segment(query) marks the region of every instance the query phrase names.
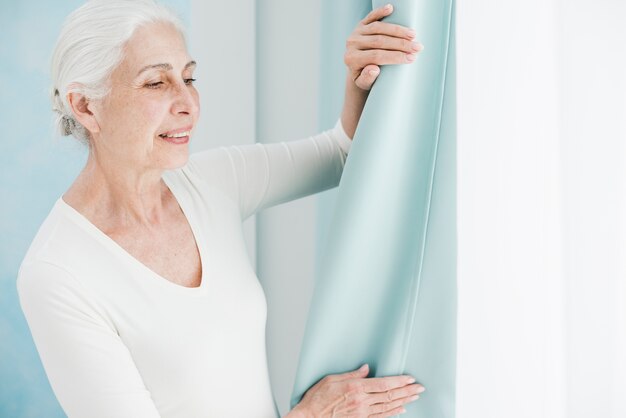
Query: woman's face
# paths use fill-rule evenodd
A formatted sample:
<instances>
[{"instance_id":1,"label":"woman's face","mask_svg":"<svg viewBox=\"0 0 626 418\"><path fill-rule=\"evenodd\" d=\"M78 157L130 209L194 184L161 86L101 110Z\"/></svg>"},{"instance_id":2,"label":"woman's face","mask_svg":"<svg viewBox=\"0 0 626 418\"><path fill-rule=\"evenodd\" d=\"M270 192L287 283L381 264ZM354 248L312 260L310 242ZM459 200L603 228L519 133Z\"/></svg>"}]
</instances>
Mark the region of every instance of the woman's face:
<instances>
[{"instance_id":1,"label":"woman's face","mask_svg":"<svg viewBox=\"0 0 626 418\"><path fill-rule=\"evenodd\" d=\"M127 44L123 60L111 75L111 92L103 99L95 103L94 114L100 130L93 134L93 147L98 156L118 164L140 170L161 169L166 170L183 166L187 161L189 152L188 145L191 130L195 127L199 114L199 95L192 83L195 64L189 56L182 35L169 23L155 23L138 28Z\"/></svg>"}]
</instances>

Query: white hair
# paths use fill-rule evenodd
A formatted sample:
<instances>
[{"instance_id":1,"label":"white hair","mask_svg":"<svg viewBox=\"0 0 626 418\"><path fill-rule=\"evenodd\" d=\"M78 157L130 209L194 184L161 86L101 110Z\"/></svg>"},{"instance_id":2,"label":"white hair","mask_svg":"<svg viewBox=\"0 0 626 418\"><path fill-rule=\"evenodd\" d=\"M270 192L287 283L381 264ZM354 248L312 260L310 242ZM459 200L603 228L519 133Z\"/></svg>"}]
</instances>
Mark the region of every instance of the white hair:
<instances>
[{"instance_id":1,"label":"white hair","mask_svg":"<svg viewBox=\"0 0 626 418\"><path fill-rule=\"evenodd\" d=\"M124 47L137 28L151 22L165 22L173 24L184 38L184 28L182 22L174 12L152 0L90 0L70 14L65 20L53 53L51 65L52 88L51 93L53 109L57 114L55 125L62 136L72 135L85 144L89 144L89 133L74 117L67 100L67 93L77 92L92 100L104 98L110 91L110 75L122 60Z\"/></svg>"}]
</instances>

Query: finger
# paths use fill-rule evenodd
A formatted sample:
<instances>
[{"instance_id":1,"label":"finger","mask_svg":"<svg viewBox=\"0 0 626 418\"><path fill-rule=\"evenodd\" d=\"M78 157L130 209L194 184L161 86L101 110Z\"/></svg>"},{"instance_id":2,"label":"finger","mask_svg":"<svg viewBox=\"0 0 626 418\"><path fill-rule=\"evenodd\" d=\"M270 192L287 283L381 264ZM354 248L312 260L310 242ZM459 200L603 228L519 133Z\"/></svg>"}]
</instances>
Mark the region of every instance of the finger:
<instances>
[{"instance_id":1,"label":"finger","mask_svg":"<svg viewBox=\"0 0 626 418\"><path fill-rule=\"evenodd\" d=\"M356 36L351 39L349 45L359 50L379 49L390 50L396 50L408 53L414 53L423 50L424 46L419 42L410 41L402 38L384 35L369 35L365 36Z\"/></svg>"},{"instance_id":2,"label":"finger","mask_svg":"<svg viewBox=\"0 0 626 418\"><path fill-rule=\"evenodd\" d=\"M401 398L391 402L374 404L370 406L368 410L370 415L376 414L387 413L402 407L408 403L419 399L419 395L415 395L410 397Z\"/></svg>"},{"instance_id":3,"label":"finger","mask_svg":"<svg viewBox=\"0 0 626 418\"><path fill-rule=\"evenodd\" d=\"M411 53L407 53L399 51L391 51L376 49L362 51L360 50L353 50L346 52L344 60L350 68L362 68L369 64L377 65L400 64L407 64L415 61L419 52Z\"/></svg>"},{"instance_id":4,"label":"finger","mask_svg":"<svg viewBox=\"0 0 626 418\"><path fill-rule=\"evenodd\" d=\"M413 384L402 387L390 390L386 392L380 392L369 394L367 399L369 404L375 404L394 401L398 399L405 399L412 396L417 396L421 393L425 391L425 389L422 385L418 384Z\"/></svg>"},{"instance_id":5,"label":"finger","mask_svg":"<svg viewBox=\"0 0 626 418\"><path fill-rule=\"evenodd\" d=\"M375 21L379 20L393 12L393 6L390 4L385 5L385 6L374 9L364 18L360 21L364 26Z\"/></svg>"},{"instance_id":6,"label":"finger","mask_svg":"<svg viewBox=\"0 0 626 418\"><path fill-rule=\"evenodd\" d=\"M374 65L368 65L361 71L359 75L354 81L354 82L360 89L365 90L370 90L377 78L380 73L380 68Z\"/></svg>"},{"instance_id":7,"label":"finger","mask_svg":"<svg viewBox=\"0 0 626 418\"><path fill-rule=\"evenodd\" d=\"M389 411L381 413L368 415L371 418L381 418L392 417L406 412L405 408L403 406L399 406L399 407L393 409Z\"/></svg>"},{"instance_id":8,"label":"finger","mask_svg":"<svg viewBox=\"0 0 626 418\"><path fill-rule=\"evenodd\" d=\"M361 379L361 384L364 392L369 393L384 392L408 385L414 382L414 379L410 376L389 376L387 377L371 378Z\"/></svg>"},{"instance_id":9,"label":"finger","mask_svg":"<svg viewBox=\"0 0 626 418\"><path fill-rule=\"evenodd\" d=\"M363 35L383 34L400 38L412 39L416 37L416 31L410 28L395 24L384 22L376 21L367 25L358 27L356 33Z\"/></svg>"}]
</instances>

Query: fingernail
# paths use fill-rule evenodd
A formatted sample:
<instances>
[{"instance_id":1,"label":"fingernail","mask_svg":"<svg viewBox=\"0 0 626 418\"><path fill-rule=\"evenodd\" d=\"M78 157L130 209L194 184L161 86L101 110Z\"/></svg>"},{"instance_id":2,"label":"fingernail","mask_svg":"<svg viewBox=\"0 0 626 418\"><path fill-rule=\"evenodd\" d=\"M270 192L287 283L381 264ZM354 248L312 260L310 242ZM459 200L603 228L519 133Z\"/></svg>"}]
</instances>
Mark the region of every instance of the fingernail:
<instances>
[{"instance_id":1,"label":"fingernail","mask_svg":"<svg viewBox=\"0 0 626 418\"><path fill-rule=\"evenodd\" d=\"M407 382L410 384L415 382L416 381L415 378L411 378L413 377L409 378Z\"/></svg>"},{"instance_id":2,"label":"fingernail","mask_svg":"<svg viewBox=\"0 0 626 418\"><path fill-rule=\"evenodd\" d=\"M366 369L368 368L368 364L364 364L359 370L361 370L361 371Z\"/></svg>"},{"instance_id":3,"label":"fingernail","mask_svg":"<svg viewBox=\"0 0 626 418\"><path fill-rule=\"evenodd\" d=\"M406 413L406 409L404 408L402 408L400 412L401 414Z\"/></svg>"},{"instance_id":4,"label":"fingernail","mask_svg":"<svg viewBox=\"0 0 626 418\"><path fill-rule=\"evenodd\" d=\"M419 395L412 395L409 399L409 401L413 401L419 399Z\"/></svg>"},{"instance_id":5,"label":"fingernail","mask_svg":"<svg viewBox=\"0 0 626 418\"><path fill-rule=\"evenodd\" d=\"M383 7L387 10L391 10L393 6L391 5L393 4L387 4Z\"/></svg>"},{"instance_id":6,"label":"fingernail","mask_svg":"<svg viewBox=\"0 0 626 418\"><path fill-rule=\"evenodd\" d=\"M426 390L425 387L421 387L417 389L417 392L420 393L424 392Z\"/></svg>"},{"instance_id":7,"label":"fingernail","mask_svg":"<svg viewBox=\"0 0 626 418\"><path fill-rule=\"evenodd\" d=\"M416 56L416 55L412 53L413 54L407 54L406 57L407 61L412 62L415 60Z\"/></svg>"},{"instance_id":8,"label":"fingernail","mask_svg":"<svg viewBox=\"0 0 626 418\"><path fill-rule=\"evenodd\" d=\"M369 70L369 74L373 76L378 74L378 70Z\"/></svg>"},{"instance_id":9,"label":"fingernail","mask_svg":"<svg viewBox=\"0 0 626 418\"><path fill-rule=\"evenodd\" d=\"M412 29L408 31L407 34L410 38L414 38L416 36L416 32Z\"/></svg>"}]
</instances>

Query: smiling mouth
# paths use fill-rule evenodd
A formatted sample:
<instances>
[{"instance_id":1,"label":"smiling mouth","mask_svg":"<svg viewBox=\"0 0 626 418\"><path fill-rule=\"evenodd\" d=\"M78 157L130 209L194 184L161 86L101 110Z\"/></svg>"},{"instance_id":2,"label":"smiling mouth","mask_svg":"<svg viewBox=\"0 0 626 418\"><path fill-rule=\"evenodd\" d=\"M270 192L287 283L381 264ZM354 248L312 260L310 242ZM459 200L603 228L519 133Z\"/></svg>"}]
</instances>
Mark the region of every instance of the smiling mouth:
<instances>
[{"instance_id":1,"label":"smiling mouth","mask_svg":"<svg viewBox=\"0 0 626 418\"><path fill-rule=\"evenodd\" d=\"M190 131L184 131L186 132L182 132L168 135L166 134L160 134L159 136L162 138L181 138L186 136L190 136Z\"/></svg>"}]
</instances>

